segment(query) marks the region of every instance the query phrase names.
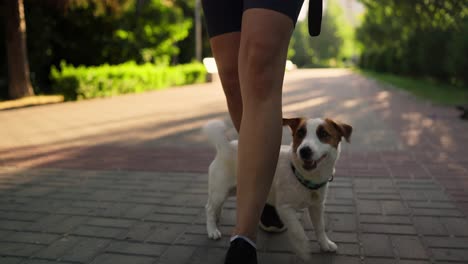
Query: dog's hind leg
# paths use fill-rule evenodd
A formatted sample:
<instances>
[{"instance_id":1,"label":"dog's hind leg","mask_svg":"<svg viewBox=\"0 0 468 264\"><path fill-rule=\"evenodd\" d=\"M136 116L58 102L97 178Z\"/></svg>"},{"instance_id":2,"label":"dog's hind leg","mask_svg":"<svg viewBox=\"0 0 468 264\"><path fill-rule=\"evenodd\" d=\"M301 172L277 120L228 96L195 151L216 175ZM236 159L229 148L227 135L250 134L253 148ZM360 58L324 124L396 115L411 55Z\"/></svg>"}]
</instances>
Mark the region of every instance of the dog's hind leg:
<instances>
[{"instance_id":1,"label":"dog's hind leg","mask_svg":"<svg viewBox=\"0 0 468 264\"><path fill-rule=\"evenodd\" d=\"M334 252L336 251L338 247L337 246L334 242L329 239L325 231L324 212L324 207L323 203L318 205L310 206L308 209L311 222L312 222L316 235L319 244L322 250L328 252Z\"/></svg>"},{"instance_id":2,"label":"dog's hind leg","mask_svg":"<svg viewBox=\"0 0 468 264\"><path fill-rule=\"evenodd\" d=\"M206 224L208 237L215 240L220 239L222 235L217 226L222 209L224 203L229 195L229 190L218 190L209 195L207 203L205 207L206 211Z\"/></svg>"}]
</instances>

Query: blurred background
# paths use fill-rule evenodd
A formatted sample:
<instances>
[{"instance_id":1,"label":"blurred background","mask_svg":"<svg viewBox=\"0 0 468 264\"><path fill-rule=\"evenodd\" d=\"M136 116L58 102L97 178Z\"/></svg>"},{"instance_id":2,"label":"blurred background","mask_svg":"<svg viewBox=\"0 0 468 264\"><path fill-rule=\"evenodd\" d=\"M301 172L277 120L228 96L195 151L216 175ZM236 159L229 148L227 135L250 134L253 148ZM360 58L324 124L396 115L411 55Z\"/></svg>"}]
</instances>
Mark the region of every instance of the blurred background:
<instances>
[{"instance_id":1,"label":"blurred background","mask_svg":"<svg viewBox=\"0 0 468 264\"><path fill-rule=\"evenodd\" d=\"M206 70L201 62L202 58L212 57L199 0L0 0L0 71L0 97L2 101L38 95L60 95L59 100L75 100L138 92L206 81ZM462 104L466 102L468 78L468 0L325 0L321 36L310 38L307 32L306 1L291 41L288 57L298 68L339 67L350 67L361 73L404 88L416 94L444 104Z\"/></svg>"}]
</instances>

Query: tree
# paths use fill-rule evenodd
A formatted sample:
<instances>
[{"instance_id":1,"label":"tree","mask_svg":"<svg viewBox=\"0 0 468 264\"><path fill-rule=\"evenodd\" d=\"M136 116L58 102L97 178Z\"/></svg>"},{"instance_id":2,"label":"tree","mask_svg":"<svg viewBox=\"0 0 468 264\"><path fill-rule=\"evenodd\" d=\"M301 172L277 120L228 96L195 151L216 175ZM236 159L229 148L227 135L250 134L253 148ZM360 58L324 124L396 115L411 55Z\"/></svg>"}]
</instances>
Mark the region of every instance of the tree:
<instances>
[{"instance_id":1,"label":"tree","mask_svg":"<svg viewBox=\"0 0 468 264\"><path fill-rule=\"evenodd\" d=\"M468 2L457 0L414 0L410 1L400 0L359 0L366 6L367 10L362 23L358 29L356 35L362 46L361 67L383 72L388 72L416 77L433 79L462 86L468 84L468 78L465 73L467 64L465 59L468 53Z\"/></svg>"},{"instance_id":2,"label":"tree","mask_svg":"<svg viewBox=\"0 0 468 264\"><path fill-rule=\"evenodd\" d=\"M311 46L311 42L317 39L312 39L309 35L308 31L307 22L302 21L297 24L292 36L290 44L290 48L288 51L288 57L296 64L300 67L317 66L318 64L317 57L314 53L314 51Z\"/></svg>"},{"instance_id":3,"label":"tree","mask_svg":"<svg viewBox=\"0 0 468 264\"><path fill-rule=\"evenodd\" d=\"M336 0L328 0L323 17L321 33L318 37L309 37L307 21L303 21L298 23L295 30L290 44L294 52L289 52L290 57L299 67L308 66L324 66L329 67L342 66L342 61L353 56L353 29L349 22L345 18L343 10Z\"/></svg>"},{"instance_id":4,"label":"tree","mask_svg":"<svg viewBox=\"0 0 468 264\"><path fill-rule=\"evenodd\" d=\"M13 99L34 95L30 79L29 70L29 66L26 45L26 26L24 10L23 0L4 0L5 4L6 33L7 61L8 59L9 93L9 97Z\"/></svg>"}]
</instances>

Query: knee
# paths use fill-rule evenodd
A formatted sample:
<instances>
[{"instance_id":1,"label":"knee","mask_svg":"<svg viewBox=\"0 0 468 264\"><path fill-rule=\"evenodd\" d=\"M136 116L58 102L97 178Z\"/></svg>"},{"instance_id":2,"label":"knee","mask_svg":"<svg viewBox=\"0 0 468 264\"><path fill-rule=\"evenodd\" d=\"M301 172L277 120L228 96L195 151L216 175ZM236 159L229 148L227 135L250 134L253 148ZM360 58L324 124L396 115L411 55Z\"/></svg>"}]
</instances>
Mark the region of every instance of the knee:
<instances>
[{"instance_id":1,"label":"knee","mask_svg":"<svg viewBox=\"0 0 468 264\"><path fill-rule=\"evenodd\" d=\"M269 100L280 94L281 89L282 75L284 72L284 66L286 58L282 54L281 47L282 46L275 42L275 38L262 38L259 36L255 36L249 35L244 44L242 58L240 62L239 68L242 72L243 77L248 83L249 89L241 91L245 92L247 97L253 99L253 103L257 103L265 100Z\"/></svg>"},{"instance_id":2,"label":"knee","mask_svg":"<svg viewBox=\"0 0 468 264\"><path fill-rule=\"evenodd\" d=\"M290 36L290 32L278 32L267 30L262 26L251 25L253 26L242 33L240 57L248 64L247 66L251 71L262 74L268 74L274 71L275 73L279 66L285 63Z\"/></svg>"},{"instance_id":3,"label":"knee","mask_svg":"<svg viewBox=\"0 0 468 264\"><path fill-rule=\"evenodd\" d=\"M248 36L245 42L244 57L243 61L245 65L240 65L240 67L244 67L248 69L248 73L254 74L259 77L271 74L274 68L275 56L278 56L276 44L271 40L267 38L262 38L258 36Z\"/></svg>"}]
</instances>

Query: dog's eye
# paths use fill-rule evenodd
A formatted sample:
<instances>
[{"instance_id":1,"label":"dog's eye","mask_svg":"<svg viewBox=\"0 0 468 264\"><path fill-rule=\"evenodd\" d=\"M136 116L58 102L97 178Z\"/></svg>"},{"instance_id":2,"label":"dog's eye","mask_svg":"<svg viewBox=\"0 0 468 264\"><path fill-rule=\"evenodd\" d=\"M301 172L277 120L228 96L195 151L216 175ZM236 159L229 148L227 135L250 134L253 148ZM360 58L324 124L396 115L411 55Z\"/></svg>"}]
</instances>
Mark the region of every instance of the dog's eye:
<instances>
[{"instance_id":1,"label":"dog's eye","mask_svg":"<svg viewBox=\"0 0 468 264\"><path fill-rule=\"evenodd\" d=\"M301 128L296 132L296 136L300 138L303 138L306 134L306 129L302 127L303 128Z\"/></svg>"},{"instance_id":2,"label":"dog's eye","mask_svg":"<svg viewBox=\"0 0 468 264\"><path fill-rule=\"evenodd\" d=\"M328 132L324 129L319 129L317 132L318 137L322 139L325 139L329 137L330 136Z\"/></svg>"}]
</instances>

